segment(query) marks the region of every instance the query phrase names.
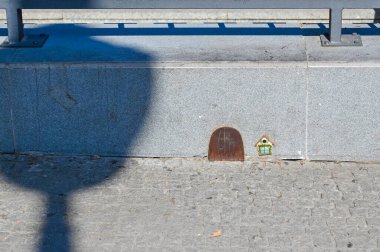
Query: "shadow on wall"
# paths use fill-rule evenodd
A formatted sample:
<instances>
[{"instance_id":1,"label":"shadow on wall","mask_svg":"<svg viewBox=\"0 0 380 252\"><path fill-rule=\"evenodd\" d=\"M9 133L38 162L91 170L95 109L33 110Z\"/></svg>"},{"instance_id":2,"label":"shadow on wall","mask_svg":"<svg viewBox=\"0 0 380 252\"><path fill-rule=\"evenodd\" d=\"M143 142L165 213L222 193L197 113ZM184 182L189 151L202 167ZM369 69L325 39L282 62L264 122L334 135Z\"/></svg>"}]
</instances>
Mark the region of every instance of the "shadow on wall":
<instances>
[{"instance_id":1,"label":"shadow on wall","mask_svg":"<svg viewBox=\"0 0 380 252\"><path fill-rule=\"evenodd\" d=\"M22 99L13 99L13 105L16 145L16 150L26 148L36 151L46 151L38 147L59 148L63 151L78 150L79 146L85 146L96 153L97 147L106 147L111 151L123 147L125 156L143 125L149 109L152 83L151 73L148 65L151 60L149 55L137 49L115 46L82 34L79 45L60 44L61 48L55 48L48 44L42 49L17 49L20 54L24 53L34 55L37 62L43 60L41 52L45 50L47 54L51 53L53 60L67 56L69 61L79 62L92 60L99 63L82 66L75 64L51 64L37 69L31 66L23 69L9 68L11 79L6 83L9 97L22 97ZM90 170L84 170L74 166L63 166L39 167L39 176L31 176L28 167L17 166L17 162L2 162L0 166L0 174L6 181L42 194L48 199L44 222L37 251L42 252L66 252L73 251L72 243L73 239L67 216L70 196L75 192L99 184L115 175L120 166L108 165L94 167ZM117 56L121 61L124 55L134 57L146 63L147 67L141 68L129 68L117 65L110 65L101 60L109 60ZM22 141L30 143L30 146L17 146L17 139L30 138ZM86 28L77 28L78 33L86 34ZM44 28L54 30L55 26L48 26ZM50 41L55 39L52 35ZM23 125L27 121L31 122Z\"/></svg>"}]
</instances>

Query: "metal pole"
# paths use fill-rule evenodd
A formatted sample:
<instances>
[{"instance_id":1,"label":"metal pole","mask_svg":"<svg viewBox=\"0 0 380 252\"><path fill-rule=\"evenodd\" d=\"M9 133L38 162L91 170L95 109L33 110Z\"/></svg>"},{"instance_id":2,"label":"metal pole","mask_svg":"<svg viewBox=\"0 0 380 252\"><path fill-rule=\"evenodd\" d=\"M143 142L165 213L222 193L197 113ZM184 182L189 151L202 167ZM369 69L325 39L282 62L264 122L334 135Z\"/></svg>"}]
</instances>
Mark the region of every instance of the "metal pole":
<instances>
[{"instance_id":1,"label":"metal pole","mask_svg":"<svg viewBox=\"0 0 380 252\"><path fill-rule=\"evenodd\" d=\"M8 33L8 40L9 44L19 43L23 38L24 36L24 31L22 15L22 10L20 9L9 8L7 9L6 10L7 21Z\"/></svg>"},{"instance_id":2,"label":"metal pole","mask_svg":"<svg viewBox=\"0 0 380 252\"><path fill-rule=\"evenodd\" d=\"M330 9L330 13L329 32L329 39L332 45L333 44L340 44L342 41L342 9Z\"/></svg>"}]
</instances>

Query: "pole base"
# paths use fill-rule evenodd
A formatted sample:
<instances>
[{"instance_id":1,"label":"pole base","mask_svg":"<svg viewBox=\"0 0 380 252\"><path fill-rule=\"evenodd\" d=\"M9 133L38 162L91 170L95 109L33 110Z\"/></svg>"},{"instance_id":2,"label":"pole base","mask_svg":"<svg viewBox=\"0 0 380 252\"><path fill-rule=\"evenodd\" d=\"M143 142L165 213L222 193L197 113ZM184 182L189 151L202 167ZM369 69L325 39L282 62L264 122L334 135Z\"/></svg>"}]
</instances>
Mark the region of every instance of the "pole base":
<instances>
[{"instance_id":1,"label":"pole base","mask_svg":"<svg viewBox=\"0 0 380 252\"><path fill-rule=\"evenodd\" d=\"M362 40L360 35L359 35L355 33L351 35L342 35L341 37L341 41L339 42L331 42L328 35L324 34L320 36L321 40L321 43L322 47L339 47L358 46L363 46Z\"/></svg>"},{"instance_id":2,"label":"pole base","mask_svg":"<svg viewBox=\"0 0 380 252\"><path fill-rule=\"evenodd\" d=\"M44 45L47 40L49 36L50 35L43 34L39 34L41 35L25 35L21 41L14 43L13 41L11 44L7 38L4 42L3 41L0 45L0 47L7 48L40 48Z\"/></svg>"}]
</instances>

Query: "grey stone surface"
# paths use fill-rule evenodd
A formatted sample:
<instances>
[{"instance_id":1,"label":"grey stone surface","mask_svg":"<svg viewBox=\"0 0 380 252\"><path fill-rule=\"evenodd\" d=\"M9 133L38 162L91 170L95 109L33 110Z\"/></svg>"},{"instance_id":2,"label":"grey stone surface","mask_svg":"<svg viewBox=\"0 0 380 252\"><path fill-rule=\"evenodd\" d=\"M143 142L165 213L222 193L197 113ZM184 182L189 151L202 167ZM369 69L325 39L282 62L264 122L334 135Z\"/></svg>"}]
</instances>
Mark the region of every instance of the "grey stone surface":
<instances>
[{"instance_id":1,"label":"grey stone surface","mask_svg":"<svg viewBox=\"0 0 380 252\"><path fill-rule=\"evenodd\" d=\"M305 80L305 70L301 68L296 69L280 68L275 71L265 68L241 69L165 69L109 67L104 71L98 66L76 66L58 67L18 68L11 70L14 96L18 99L14 106L16 137L17 141L16 150L21 152L36 151L59 153L147 156L206 156L209 138L215 128L225 125L235 126L244 137L247 155L256 156L255 144L263 134L269 134L272 140L278 147L273 154L279 158L301 158L305 156L305 110L306 82L297 80ZM128 153L126 143L135 136L137 142ZM138 113L130 120L126 111L132 108ZM284 88L281 78L286 74L289 84ZM128 88L136 86L133 94L128 93ZM135 125L130 132L128 125L132 123ZM154 82L150 83L150 75L154 76ZM140 106L143 110L136 109Z\"/></svg>"},{"instance_id":2,"label":"grey stone surface","mask_svg":"<svg viewBox=\"0 0 380 252\"><path fill-rule=\"evenodd\" d=\"M24 10L24 17L27 22L49 23L54 22L73 22L77 23L90 22L179 22L188 21L192 22L203 21L260 21L266 21L270 20L281 21L298 20L315 22L328 19L328 10L251 10L247 9L243 10L148 10L143 10ZM343 17L346 20L363 21L370 22L375 19L380 19L373 9L363 10L356 10L344 10ZM5 22L5 11L0 10L0 20Z\"/></svg>"},{"instance_id":3,"label":"grey stone surface","mask_svg":"<svg viewBox=\"0 0 380 252\"><path fill-rule=\"evenodd\" d=\"M254 144L265 134L269 134L275 145L273 159L289 159L379 161L379 106L375 72L380 65L380 55L375 53L380 50L379 28L375 25L347 25L345 33L357 32L363 34L363 47L341 48L322 48L318 35L326 30L316 24L304 25L288 23L264 24L176 24L172 26L165 24L133 24L30 25L29 33L49 33L50 37L46 45L39 49L0 49L0 69L9 69L10 77L8 85L14 94L14 128L16 139L16 152L41 151L45 152L153 157L186 157L207 155L208 140L214 129L223 126L233 126L242 133L246 154L249 158L258 158Z\"/></svg>"},{"instance_id":4,"label":"grey stone surface","mask_svg":"<svg viewBox=\"0 0 380 252\"><path fill-rule=\"evenodd\" d=\"M244 62L248 61L261 62L271 61L302 62L306 59L305 45L301 35L302 31L299 24L292 24L279 30L279 33L288 34L289 31L296 36L281 36L281 42L273 36L269 37L271 30L268 25L264 27L253 24L244 25L230 29L219 28L215 23L211 28L208 24L191 24L184 28L182 24L178 28L172 29L166 24L150 24L136 25L126 24L121 27L115 24L35 25L28 25L28 32L35 34L46 33L51 35L44 47L39 49L23 49L11 50L0 48L0 63L55 62L64 63L93 62L143 62L147 61L141 54L148 54L151 61L160 62L210 62L221 61ZM259 36L249 36L257 32ZM0 37L0 41L4 38Z\"/></svg>"},{"instance_id":5,"label":"grey stone surface","mask_svg":"<svg viewBox=\"0 0 380 252\"><path fill-rule=\"evenodd\" d=\"M373 34L368 36L364 35L362 37L363 43L362 47L329 48L322 48L320 45L320 39L316 36L311 36L305 37L307 51L308 63L310 67L362 67L360 68L369 67L378 67L379 59L379 54L374 52L380 51L377 41L379 41L380 29L378 28L374 29L370 29L368 25L356 25L356 29L355 27L350 28L352 32L356 31L361 34Z\"/></svg>"},{"instance_id":6,"label":"grey stone surface","mask_svg":"<svg viewBox=\"0 0 380 252\"><path fill-rule=\"evenodd\" d=\"M167 69L154 71L154 75L157 76L157 90L152 98L150 117L147 118L142 139L132 152L139 156L145 154L149 156L188 156L190 152L195 156L207 156L208 142L214 129L224 126L232 126L239 130L243 137L246 155L257 157L255 144L264 134L268 134L273 142L277 147L274 152L275 158L301 158L305 156L305 101L306 92L305 69L299 68L274 68L230 69L190 68L192 69ZM287 75L286 85L282 80L283 75Z\"/></svg>"},{"instance_id":7,"label":"grey stone surface","mask_svg":"<svg viewBox=\"0 0 380 252\"><path fill-rule=\"evenodd\" d=\"M11 103L10 88L8 85L7 77L8 79L8 73L6 69L0 69L0 125L0 150L3 152L13 152L14 150L13 131L11 115Z\"/></svg>"},{"instance_id":8,"label":"grey stone surface","mask_svg":"<svg viewBox=\"0 0 380 252\"><path fill-rule=\"evenodd\" d=\"M125 68L107 68L95 66L73 66L69 67L63 66L32 68L28 67L12 69L13 92L18 102L14 104L14 120L17 143L16 150L21 152L28 151L36 151L62 153L70 153L116 155L127 155L128 148L140 127L147 109L150 95L150 68L131 69Z\"/></svg>"},{"instance_id":9,"label":"grey stone surface","mask_svg":"<svg viewBox=\"0 0 380 252\"><path fill-rule=\"evenodd\" d=\"M203 159L129 159L88 157L0 156L0 163L0 248L7 251L36 251L42 234L40 230L44 220L58 214L46 210L46 196L33 190L42 185L51 185L44 188L46 193L61 194L61 182L54 183L55 179L66 180L66 184L84 184L98 173L102 174L106 170L117 169L116 173L91 187L86 187L67 196L69 207L64 217L70 225L72 251L378 251L380 242L380 200L379 196L380 168L379 164L315 162L263 162L247 161L243 163L210 163ZM212 237L213 232L221 230L221 237ZM60 233L52 233L53 238Z\"/></svg>"},{"instance_id":10,"label":"grey stone surface","mask_svg":"<svg viewBox=\"0 0 380 252\"><path fill-rule=\"evenodd\" d=\"M376 145L380 140L380 90L378 81L380 74L377 67L356 68L356 70L349 68L336 68L321 67L310 69L308 93L309 94L308 119L308 155L311 160L331 160L333 156L340 160L354 160L358 157L363 160L377 160L380 156L380 148Z\"/></svg>"}]
</instances>

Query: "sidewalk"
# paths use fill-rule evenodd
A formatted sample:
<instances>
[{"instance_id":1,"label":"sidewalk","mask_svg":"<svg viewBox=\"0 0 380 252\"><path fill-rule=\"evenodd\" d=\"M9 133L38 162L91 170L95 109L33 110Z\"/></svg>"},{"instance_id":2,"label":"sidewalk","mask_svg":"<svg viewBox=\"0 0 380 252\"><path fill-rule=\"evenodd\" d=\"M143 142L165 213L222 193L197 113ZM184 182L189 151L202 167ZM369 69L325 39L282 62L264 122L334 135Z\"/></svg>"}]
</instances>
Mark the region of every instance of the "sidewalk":
<instances>
[{"instance_id":1,"label":"sidewalk","mask_svg":"<svg viewBox=\"0 0 380 252\"><path fill-rule=\"evenodd\" d=\"M72 251L268 251L380 251L380 164L313 162L263 162L247 161L243 163L211 163L204 159L129 159L93 157L16 156L2 155L0 161L0 251L37 251L51 251L55 240L65 240L71 247ZM46 243L43 247L37 244L44 234ZM52 200L49 210L45 209L48 199ZM45 219L54 226L44 225ZM61 200L66 207L59 208Z\"/></svg>"}]
</instances>

